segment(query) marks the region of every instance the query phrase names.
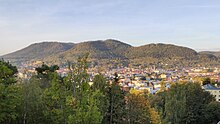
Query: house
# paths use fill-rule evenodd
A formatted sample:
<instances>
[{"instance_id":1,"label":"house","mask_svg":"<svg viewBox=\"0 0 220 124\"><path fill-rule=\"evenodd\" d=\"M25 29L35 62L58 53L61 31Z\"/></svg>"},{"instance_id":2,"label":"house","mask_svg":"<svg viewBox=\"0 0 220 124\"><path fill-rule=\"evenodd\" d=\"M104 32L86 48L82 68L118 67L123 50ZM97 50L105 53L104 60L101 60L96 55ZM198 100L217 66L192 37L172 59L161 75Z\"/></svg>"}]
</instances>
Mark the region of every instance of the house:
<instances>
[{"instance_id":1,"label":"house","mask_svg":"<svg viewBox=\"0 0 220 124\"><path fill-rule=\"evenodd\" d=\"M161 73L160 78L165 79L167 78L167 75L166 74L162 74Z\"/></svg>"},{"instance_id":2,"label":"house","mask_svg":"<svg viewBox=\"0 0 220 124\"><path fill-rule=\"evenodd\" d=\"M206 89L204 90L210 92L210 94L211 94L215 97L216 101L220 102L220 88L217 88L209 84L207 84L203 86L203 89Z\"/></svg>"}]
</instances>

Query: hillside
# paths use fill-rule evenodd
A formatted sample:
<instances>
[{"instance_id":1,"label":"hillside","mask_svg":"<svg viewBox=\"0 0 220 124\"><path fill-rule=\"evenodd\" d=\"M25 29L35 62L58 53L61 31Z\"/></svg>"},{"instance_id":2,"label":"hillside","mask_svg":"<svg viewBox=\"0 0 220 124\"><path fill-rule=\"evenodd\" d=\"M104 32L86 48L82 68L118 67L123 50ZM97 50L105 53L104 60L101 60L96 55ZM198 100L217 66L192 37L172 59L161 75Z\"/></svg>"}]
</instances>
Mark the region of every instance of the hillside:
<instances>
[{"instance_id":1,"label":"hillside","mask_svg":"<svg viewBox=\"0 0 220 124\"><path fill-rule=\"evenodd\" d=\"M20 62L24 62L32 60L41 60L48 63L53 63L58 64L65 63L68 61L76 61L77 57L87 53L89 53L89 60L98 63L107 64L105 63L111 64L112 62L116 62L120 63L122 61L128 64L145 64L162 62L166 63L175 64L181 63L182 65L205 64L209 63L214 62L215 65L219 63L219 59L212 54L198 53L194 50L186 47L178 46L170 44L150 44L137 47L134 47L128 44L124 43L120 41L110 39L108 40L88 41L75 44L71 43L48 42L44 42L31 45L23 49L13 53L3 56L3 58L11 61Z\"/></svg>"},{"instance_id":2,"label":"hillside","mask_svg":"<svg viewBox=\"0 0 220 124\"><path fill-rule=\"evenodd\" d=\"M75 45L72 43L67 43L51 42L44 42L40 43L36 43L29 46L25 48L9 54L2 56L4 59L24 61L28 61L34 59L39 59L44 58L51 55L51 54L55 54L66 51L67 50L73 47Z\"/></svg>"},{"instance_id":3,"label":"hillside","mask_svg":"<svg viewBox=\"0 0 220 124\"><path fill-rule=\"evenodd\" d=\"M160 44L151 44L138 47L133 47L127 50L126 55L129 58L141 58L145 57L160 58L181 58L190 59L194 58L199 54L196 51L189 48L178 46L173 45L169 44L164 44L158 43Z\"/></svg>"},{"instance_id":4,"label":"hillside","mask_svg":"<svg viewBox=\"0 0 220 124\"><path fill-rule=\"evenodd\" d=\"M117 58L120 59L126 59L124 55L126 50L132 46L116 40L112 40L111 39L107 40L103 40L105 41L100 40L96 41L91 41L83 42L76 44L70 49L64 52L44 58L43 61L51 63L61 64L60 63L64 64L68 61L74 62L79 56L84 55L88 53L89 55L89 60L96 63L106 63Z\"/></svg>"},{"instance_id":5,"label":"hillside","mask_svg":"<svg viewBox=\"0 0 220 124\"><path fill-rule=\"evenodd\" d=\"M76 45L71 49L62 54L68 57L73 55L78 56L83 54L88 53L90 54L90 58L101 59L108 59L118 57L123 57L124 51L131 46L126 44L125 44L119 41L113 40L107 40L105 41L98 41L88 42L80 43Z\"/></svg>"},{"instance_id":6,"label":"hillside","mask_svg":"<svg viewBox=\"0 0 220 124\"><path fill-rule=\"evenodd\" d=\"M203 54L213 55L219 58L220 58L220 50L219 52L207 51L203 51L198 53Z\"/></svg>"}]
</instances>

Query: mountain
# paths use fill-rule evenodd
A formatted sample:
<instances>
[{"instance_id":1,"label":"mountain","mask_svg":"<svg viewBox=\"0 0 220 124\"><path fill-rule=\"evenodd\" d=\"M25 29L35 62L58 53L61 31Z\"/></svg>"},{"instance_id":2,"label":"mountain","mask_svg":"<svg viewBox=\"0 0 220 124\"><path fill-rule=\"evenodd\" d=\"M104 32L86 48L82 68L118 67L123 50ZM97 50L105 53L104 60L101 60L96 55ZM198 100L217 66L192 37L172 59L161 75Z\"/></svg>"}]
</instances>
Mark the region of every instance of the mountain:
<instances>
[{"instance_id":1,"label":"mountain","mask_svg":"<svg viewBox=\"0 0 220 124\"><path fill-rule=\"evenodd\" d=\"M213 55L219 58L220 58L220 51L216 52L210 51L203 51L198 53L202 54Z\"/></svg>"},{"instance_id":2,"label":"mountain","mask_svg":"<svg viewBox=\"0 0 220 124\"><path fill-rule=\"evenodd\" d=\"M24 61L28 61L34 59L39 59L44 58L51 55L66 51L67 50L73 47L75 45L72 43L68 43L50 42L43 42L41 43L36 43L29 46L25 48L9 54L2 56L2 58L11 60Z\"/></svg>"},{"instance_id":3,"label":"mountain","mask_svg":"<svg viewBox=\"0 0 220 124\"><path fill-rule=\"evenodd\" d=\"M104 41L100 40L96 41L91 41L83 42L76 44L70 49L64 52L54 55L52 55L44 59L44 61L47 61L51 63L57 63L71 61L75 61L78 57L86 54L89 53L89 60L97 62L98 61L100 62L107 61L109 60L118 58L119 59L126 59L124 55L127 49L131 47L133 47L132 46L116 40L109 39Z\"/></svg>"},{"instance_id":4,"label":"mountain","mask_svg":"<svg viewBox=\"0 0 220 124\"><path fill-rule=\"evenodd\" d=\"M13 53L9 54L3 56L3 58L11 61L24 62L34 60L40 60L49 63L53 63L58 64L65 63L68 61L74 61L80 56L89 53L89 60L98 63L107 64L105 63L111 64L112 62L116 62L121 63L122 61L128 64L135 64L140 63L138 64L154 63L163 62L172 64L178 62L182 64L202 64L202 63L206 64L212 62L219 64L219 59L215 56L211 54L198 53L194 50L186 47L178 46L170 44L149 44L137 47L135 47L117 40L110 39L106 40L102 40L82 42L77 44L69 43L49 42L45 42L33 44L25 48Z\"/></svg>"},{"instance_id":5,"label":"mountain","mask_svg":"<svg viewBox=\"0 0 220 124\"><path fill-rule=\"evenodd\" d=\"M85 42L77 44L73 47L65 52L60 54L60 56L69 57L75 56L79 56L83 54L89 53L90 54L90 58L101 59L108 59L118 57L122 57L124 56L124 52L130 47L132 47L129 45L116 40L106 40L104 41L95 41Z\"/></svg>"},{"instance_id":6,"label":"mountain","mask_svg":"<svg viewBox=\"0 0 220 124\"><path fill-rule=\"evenodd\" d=\"M177 57L182 58L188 59L186 58L192 59L190 58L194 58L199 54L196 51L189 48L168 44L164 44L158 43L160 44L151 44L138 47L132 47L127 50L126 55L129 58L141 58L145 57L160 58L174 58L172 57L179 58Z\"/></svg>"}]
</instances>

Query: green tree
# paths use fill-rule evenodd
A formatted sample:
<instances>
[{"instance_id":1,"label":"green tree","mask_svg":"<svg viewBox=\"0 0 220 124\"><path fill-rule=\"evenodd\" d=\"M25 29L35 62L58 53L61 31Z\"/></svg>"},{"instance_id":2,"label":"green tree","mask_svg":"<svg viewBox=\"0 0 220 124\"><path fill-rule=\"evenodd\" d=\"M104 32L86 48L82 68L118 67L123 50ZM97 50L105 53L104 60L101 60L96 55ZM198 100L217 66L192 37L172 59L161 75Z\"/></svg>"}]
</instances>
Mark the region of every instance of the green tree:
<instances>
[{"instance_id":1,"label":"green tree","mask_svg":"<svg viewBox=\"0 0 220 124\"><path fill-rule=\"evenodd\" d=\"M36 77L39 79L41 87L44 88L45 88L49 87L50 83L48 83L52 80L53 76L50 75L57 72L55 71L58 70L59 70L59 66L55 65L49 66L43 63L41 66L42 67L38 67L35 69L37 73Z\"/></svg>"},{"instance_id":2,"label":"green tree","mask_svg":"<svg viewBox=\"0 0 220 124\"><path fill-rule=\"evenodd\" d=\"M78 62L71 64L70 61L68 65L69 71L68 77L65 78L65 82L69 89L72 93L72 96L77 99L80 99L82 96L82 92L84 87L82 87L83 82L84 83L88 83L89 77L89 75L87 73L88 64L87 61L88 55L83 55L85 56L80 56L77 61Z\"/></svg>"},{"instance_id":3,"label":"green tree","mask_svg":"<svg viewBox=\"0 0 220 124\"><path fill-rule=\"evenodd\" d=\"M67 114L67 122L70 123L96 123L101 123L104 113L104 112L102 114L103 107L102 107L104 102L101 100L105 99L103 93L106 92L102 89L103 87L96 86L96 83L101 83L98 80L104 81L105 84L104 78L99 78L94 79L95 81L94 86L90 87L89 83L88 85L89 80L89 76L87 73L88 64L87 61L87 55L81 57L80 57L79 57L76 63L72 64L69 63L69 72L68 76L64 78L64 84L61 84L65 86L64 90L65 90L66 101L65 101L67 109L68 110L64 112Z\"/></svg>"},{"instance_id":4,"label":"green tree","mask_svg":"<svg viewBox=\"0 0 220 124\"><path fill-rule=\"evenodd\" d=\"M105 120L107 116L107 112L109 105L109 100L107 96L108 95L109 85L109 81L108 83L106 79L103 75L99 74L95 76L93 80L93 84L91 88L92 88L93 91L98 91L103 95L100 95L98 99L99 99L100 103L99 101L98 106L102 114L103 118L102 123L105 123Z\"/></svg>"},{"instance_id":5,"label":"green tree","mask_svg":"<svg viewBox=\"0 0 220 124\"><path fill-rule=\"evenodd\" d=\"M16 67L12 65L8 62L6 62L3 60L1 60L0 63L0 83L6 85L10 85L16 83L16 81L15 77L17 72L18 72Z\"/></svg>"},{"instance_id":6,"label":"green tree","mask_svg":"<svg viewBox=\"0 0 220 124\"><path fill-rule=\"evenodd\" d=\"M88 85L89 79L89 75L88 77L87 70L88 66L87 59L88 55L86 55L82 57L79 57L77 63L76 63L71 66L69 66L70 72L70 73L66 79L66 83L68 87L72 94L68 96L68 103L72 108L72 112L68 117L68 123L86 123L90 124L94 123L96 124L101 123L103 117L101 113L101 111L98 106L100 103L99 97L103 95L102 94L99 90L92 90L89 84Z\"/></svg>"},{"instance_id":7,"label":"green tree","mask_svg":"<svg viewBox=\"0 0 220 124\"><path fill-rule=\"evenodd\" d=\"M149 100L152 107L155 108L160 115L161 119L164 118L165 118L166 114L165 113L165 103L166 91L164 92L160 92L155 95L150 95L149 98L151 100Z\"/></svg>"},{"instance_id":8,"label":"green tree","mask_svg":"<svg viewBox=\"0 0 220 124\"><path fill-rule=\"evenodd\" d=\"M211 102L206 106L205 113L206 122L205 123L213 124L217 124L219 122L220 118L220 103L216 101L212 102Z\"/></svg>"},{"instance_id":9,"label":"green tree","mask_svg":"<svg viewBox=\"0 0 220 124\"><path fill-rule=\"evenodd\" d=\"M106 123L111 123L109 124L117 123L122 124L120 123L125 123L127 122L126 117L127 119L126 113L127 113L125 97L126 96L126 92L122 90L120 86L118 84L119 78L117 74L116 73L113 81L110 87L109 88L107 96L109 101L109 105L106 118Z\"/></svg>"},{"instance_id":10,"label":"green tree","mask_svg":"<svg viewBox=\"0 0 220 124\"><path fill-rule=\"evenodd\" d=\"M48 122L52 123L51 122L55 124L56 123L58 124L65 123L63 124L67 123L68 113L68 109L66 104L67 98L70 93L70 91L68 94L67 88L61 77L57 74L57 73L53 72L49 74L49 80L50 78L49 84L51 85L47 88L45 90L43 95L43 99L46 106L46 109L44 110L44 114Z\"/></svg>"},{"instance_id":11,"label":"green tree","mask_svg":"<svg viewBox=\"0 0 220 124\"><path fill-rule=\"evenodd\" d=\"M190 124L197 123L201 123L201 124L205 123L205 109L208 104L212 101L214 101L214 98L208 92L204 91L198 83L177 83L172 85L170 89L166 92L165 91L163 96L161 97L164 102L160 103L161 102L157 102L156 109L162 112L162 116L164 123L176 124L177 123L182 124L186 123Z\"/></svg>"},{"instance_id":12,"label":"green tree","mask_svg":"<svg viewBox=\"0 0 220 124\"><path fill-rule=\"evenodd\" d=\"M35 78L31 78L30 80L24 80L22 84L21 83L22 91L22 102L20 111L22 112L22 116L20 118L20 123L27 124L32 123L30 124L47 123L44 121L46 121L44 117L43 111L45 110L45 104L44 104L42 96L43 96L43 89L40 87L39 80Z\"/></svg>"},{"instance_id":13,"label":"green tree","mask_svg":"<svg viewBox=\"0 0 220 124\"><path fill-rule=\"evenodd\" d=\"M73 114L69 115L68 119L68 123L71 124L97 124L101 123L103 117L101 111L100 113L100 109L98 107L99 102L100 102L98 98L100 97L101 93L98 91L92 92L87 84L83 84L83 87L88 87L82 93L83 97L80 100L76 101L75 107L74 105L73 108L72 108L74 112ZM72 101L69 102L72 103Z\"/></svg>"},{"instance_id":14,"label":"green tree","mask_svg":"<svg viewBox=\"0 0 220 124\"><path fill-rule=\"evenodd\" d=\"M21 88L17 85L15 84L16 82L15 74L17 73L17 68L8 63L3 60L1 60L0 63L0 123L15 123L20 115L19 111L19 107L21 103L20 96L20 90Z\"/></svg>"},{"instance_id":15,"label":"green tree","mask_svg":"<svg viewBox=\"0 0 220 124\"><path fill-rule=\"evenodd\" d=\"M211 79L209 78L204 78L202 82L203 85L210 84L211 83Z\"/></svg>"},{"instance_id":16,"label":"green tree","mask_svg":"<svg viewBox=\"0 0 220 124\"><path fill-rule=\"evenodd\" d=\"M93 82L92 89L95 90L99 90L104 93L106 92L109 86L109 84L106 79L102 74L97 74L99 75L95 75L94 79L93 77Z\"/></svg>"}]
</instances>

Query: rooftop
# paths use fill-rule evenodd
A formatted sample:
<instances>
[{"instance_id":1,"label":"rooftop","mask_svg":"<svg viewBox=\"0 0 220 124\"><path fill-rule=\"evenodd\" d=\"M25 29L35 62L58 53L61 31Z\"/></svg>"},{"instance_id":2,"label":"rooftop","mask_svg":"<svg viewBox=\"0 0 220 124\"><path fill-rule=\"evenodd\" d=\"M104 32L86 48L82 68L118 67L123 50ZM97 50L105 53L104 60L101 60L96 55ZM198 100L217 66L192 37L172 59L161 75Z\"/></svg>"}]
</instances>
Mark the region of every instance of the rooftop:
<instances>
[{"instance_id":1,"label":"rooftop","mask_svg":"<svg viewBox=\"0 0 220 124\"><path fill-rule=\"evenodd\" d=\"M210 85L212 84L205 84L207 85L203 85L203 89L208 90L220 90L220 88L215 88L217 87Z\"/></svg>"}]
</instances>

